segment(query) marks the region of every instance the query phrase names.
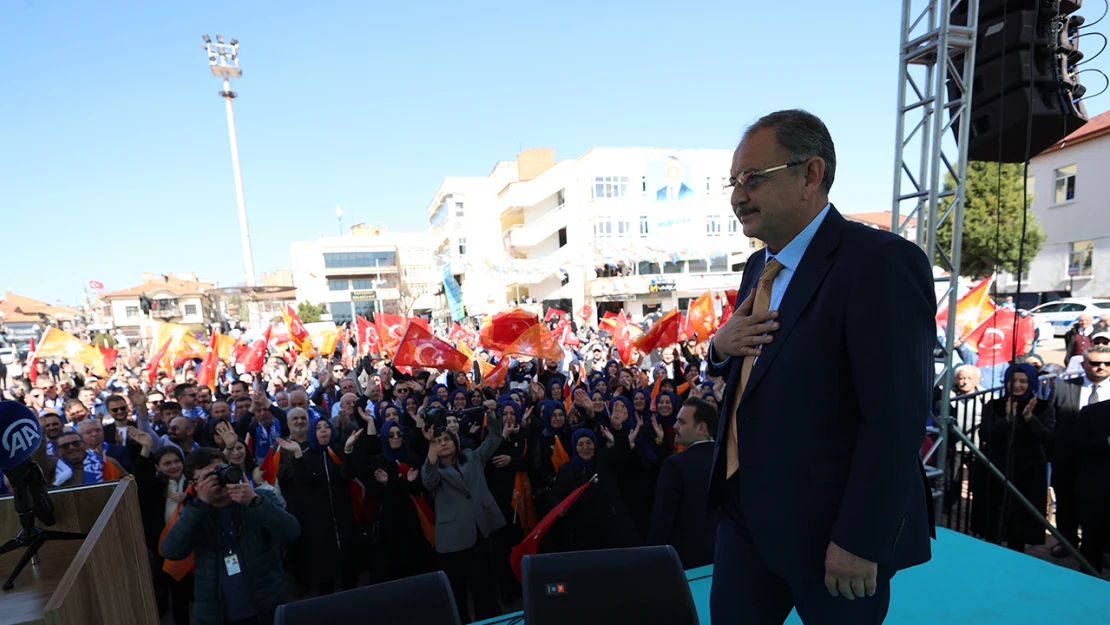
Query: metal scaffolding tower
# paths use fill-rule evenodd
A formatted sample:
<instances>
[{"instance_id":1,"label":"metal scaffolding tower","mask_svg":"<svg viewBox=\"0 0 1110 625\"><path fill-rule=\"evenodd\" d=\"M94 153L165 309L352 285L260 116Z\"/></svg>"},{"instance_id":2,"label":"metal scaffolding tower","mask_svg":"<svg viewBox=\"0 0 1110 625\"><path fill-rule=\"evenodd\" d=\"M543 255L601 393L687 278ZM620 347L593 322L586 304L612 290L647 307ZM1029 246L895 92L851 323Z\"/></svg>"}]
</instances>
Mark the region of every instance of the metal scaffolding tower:
<instances>
[{"instance_id":1,"label":"metal scaffolding tower","mask_svg":"<svg viewBox=\"0 0 1110 625\"><path fill-rule=\"evenodd\" d=\"M944 365L937 377L943 398L949 397L953 379L954 336L967 165L967 149L970 113L979 0L903 0L899 54L900 58L892 214L892 231L905 236L912 220L916 217L916 242L927 254L932 265L949 272L947 333L944 342ZM941 400L935 431L939 435L935 476L940 478L939 493L945 493L951 476L947 474L947 454L950 419L950 402ZM942 246L938 239L938 229L946 220L951 220L952 234L950 246ZM952 10L962 3L966 6L967 25L951 24ZM946 133L957 126L958 138L953 142ZM945 173L954 180L953 188L945 189ZM943 505L936 507L938 522Z\"/></svg>"}]
</instances>

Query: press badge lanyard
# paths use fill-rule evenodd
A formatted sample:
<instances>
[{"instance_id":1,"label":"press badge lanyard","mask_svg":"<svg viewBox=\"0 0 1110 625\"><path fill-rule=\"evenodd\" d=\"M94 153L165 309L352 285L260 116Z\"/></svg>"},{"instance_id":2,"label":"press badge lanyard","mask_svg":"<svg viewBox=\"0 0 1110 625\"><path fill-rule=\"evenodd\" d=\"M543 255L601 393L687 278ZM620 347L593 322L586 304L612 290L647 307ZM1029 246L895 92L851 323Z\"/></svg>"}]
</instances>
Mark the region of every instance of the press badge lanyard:
<instances>
[{"instance_id":1,"label":"press badge lanyard","mask_svg":"<svg viewBox=\"0 0 1110 625\"><path fill-rule=\"evenodd\" d=\"M229 577L239 574L242 571L238 557L234 552L233 547L240 537L242 530L242 522L233 516L234 531L228 531L223 527L220 529L222 542L225 542L228 553L224 558L225 567Z\"/></svg>"}]
</instances>

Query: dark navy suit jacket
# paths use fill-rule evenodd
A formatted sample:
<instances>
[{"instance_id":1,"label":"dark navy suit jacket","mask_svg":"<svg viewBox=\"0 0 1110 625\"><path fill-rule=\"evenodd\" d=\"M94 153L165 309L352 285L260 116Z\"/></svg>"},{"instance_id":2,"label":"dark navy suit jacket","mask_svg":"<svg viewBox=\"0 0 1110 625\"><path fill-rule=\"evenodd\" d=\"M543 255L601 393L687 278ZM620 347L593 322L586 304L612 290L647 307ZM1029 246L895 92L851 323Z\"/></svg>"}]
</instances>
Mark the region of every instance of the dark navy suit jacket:
<instances>
[{"instance_id":1,"label":"dark navy suit jacket","mask_svg":"<svg viewBox=\"0 0 1110 625\"><path fill-rule=\"evenodd\" d=\"M914 244L890 233L846 221L833 207L820 226L795 271L779 307L780 326L754 366L737 412L740 469L733 478L739 483L726 485L726 415L722 412L710 483L709 507L718 507L728 490L757 549L771 569L784 575L822 565L830 540L853 554L898 570L929 561L933 531L932 501L919 455L929 412L932 386L936 304L931 269L924 253ZM718 368L712 353L710 374L728 376L723 407L726 411L739 384L742 359L734 356ZM755 253L745 267L739 300L755 287L766 262L766 253Z\"/></svg>"}]
</instances>

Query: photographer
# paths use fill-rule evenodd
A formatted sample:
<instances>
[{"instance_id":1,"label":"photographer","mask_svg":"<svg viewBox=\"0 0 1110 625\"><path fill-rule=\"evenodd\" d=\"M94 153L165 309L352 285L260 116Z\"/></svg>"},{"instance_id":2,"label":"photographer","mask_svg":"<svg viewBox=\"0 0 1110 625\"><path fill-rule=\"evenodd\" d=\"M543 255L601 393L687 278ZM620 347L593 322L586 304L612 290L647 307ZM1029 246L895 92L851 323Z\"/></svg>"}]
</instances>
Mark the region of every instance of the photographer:
<instances>
[{"instance_id":1,"label":"photographer","mask_svg":"<svg viewBox=\"0 0 1110 625\"><path fill-rule=\"evenodd\" d=\"M435 537L442 570L448 576L461 618L467 622L467 592L469 588L477 621L497 616L499 611L490 545L487 538L507 523L487 486L484 469L503 440L502 428L495 400L484 401L487 413L489 435L477 450L461 450L458 437L446 428L446 424L427 416L423 432L430 445L422 475L424 486L434 495L436 518Z\"/></svg>"},{"instance_id":2,"label":"photographer","mask_svg":"<svg viewBox=\"0 0 1110 625\"><path fill-rule=\"evenodd\" d=\"M276 607L284 603L286 593L280 545L291 543L301 531L297 520L277 504L274 494L267 491L256 492L236 468L228 466L219 450L199 447L185 458L184 472L197 494L185 505L162 545L162 555L171 560L183 560L192 553L195 557L195 579L194 616L198 624L231 625L272 623ZM227 483L237 475L240 483Z\"/></svg>"}]
</instances>

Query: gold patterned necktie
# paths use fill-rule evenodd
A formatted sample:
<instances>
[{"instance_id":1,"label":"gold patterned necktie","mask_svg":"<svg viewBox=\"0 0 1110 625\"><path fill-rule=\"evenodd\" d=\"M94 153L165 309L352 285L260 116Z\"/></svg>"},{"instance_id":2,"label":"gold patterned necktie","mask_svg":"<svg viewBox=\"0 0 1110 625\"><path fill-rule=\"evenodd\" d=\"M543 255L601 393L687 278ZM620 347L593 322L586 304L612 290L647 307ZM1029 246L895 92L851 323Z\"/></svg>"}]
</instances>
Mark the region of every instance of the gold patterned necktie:
<instances>
[{"instance_id":1,"label":"gold patterned necktie","mask_svg":"<svg viewBox=\"0 0 1110 625\"><path fill-rule=\"evenodd\" d=\"M728 416L727 465L726 479L731 477L739 469L738 448L738 441L736 417L738 405L748 382L754 363L755 357L746 356L743 361L739 385L733 395ZM771 259L766 265L760 277L751 315L768 311L771 299L773 282L777 274L785 267L776 259Z\"/></svg>"}]
</instances>

